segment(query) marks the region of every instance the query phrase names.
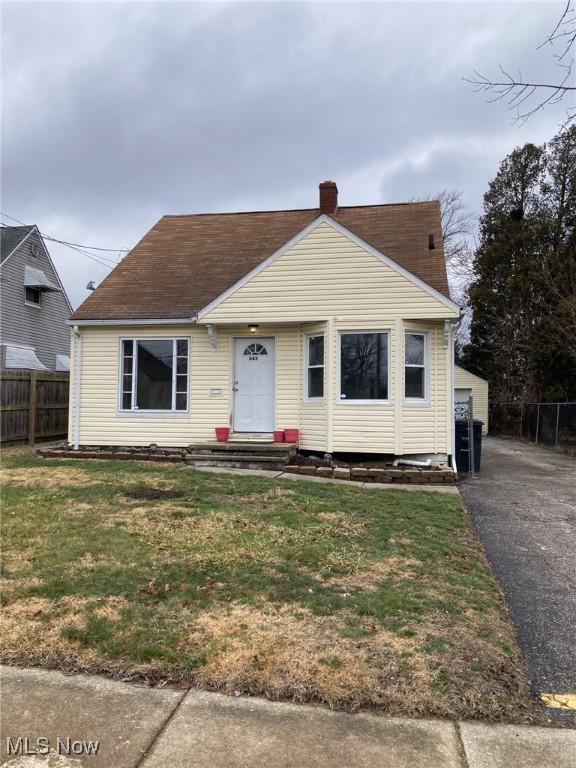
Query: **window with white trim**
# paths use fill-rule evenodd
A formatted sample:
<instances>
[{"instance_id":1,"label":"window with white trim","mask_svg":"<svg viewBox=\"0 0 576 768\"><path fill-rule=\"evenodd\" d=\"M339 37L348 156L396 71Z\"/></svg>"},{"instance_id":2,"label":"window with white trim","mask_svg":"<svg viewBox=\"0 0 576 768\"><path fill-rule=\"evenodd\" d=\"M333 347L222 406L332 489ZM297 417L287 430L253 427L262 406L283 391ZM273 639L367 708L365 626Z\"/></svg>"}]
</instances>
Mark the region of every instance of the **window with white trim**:
<instances>
[{"instance_id":1,"label":"window with white trim","mask_svg":"<svg viewBox=\"0 0 576 768\"><path fill-rule=\"evenodd\" d=\"M122 411L157 411L172 412L187 411L188 405L189 340L185 338L152 338L148 339L122 339L121 380L120 407Z\"/></svg>"},{"instance_id":2,"label":"window with white trim","mask_svg":"<svg viewBox=\"0 0 576 768\"><path fill-rule=\"evenodd\" d=\"M426 368L427 352L427 334L415 332L406 332L405 337L405 396L406 400L421 401L427 400L427 388L426 384L427 374Z\"/></svg>"},{"instance_id":3,"label":"window with white trim","mask_svg":"<svg viewBox=\"0 0 576 768\"><path fill-rule=\"evenodd\" d=\"M324 395L324 334L310 335L306 337L306 399L322 399Z\"/></svg>"},{"instance_id":4,"label":"window with white trim","mask_svg":"<svg viewBox=\"0 0 576 768\"><path fill-rule=\"evenodd\" d=\"M369 401L374 400L387 401L389 389L389 375L388 354L389 336L388 332L343 332L340 336L340 401Z\"/></svg>"}]
</instances>

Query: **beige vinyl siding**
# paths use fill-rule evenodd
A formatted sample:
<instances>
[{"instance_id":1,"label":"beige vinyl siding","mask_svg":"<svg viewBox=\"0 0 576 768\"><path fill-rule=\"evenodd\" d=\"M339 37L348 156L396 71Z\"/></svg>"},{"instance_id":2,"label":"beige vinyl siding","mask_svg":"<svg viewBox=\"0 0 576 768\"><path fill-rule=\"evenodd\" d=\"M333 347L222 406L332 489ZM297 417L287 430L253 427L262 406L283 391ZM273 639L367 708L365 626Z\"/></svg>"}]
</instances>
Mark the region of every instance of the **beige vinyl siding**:
<instances>
[{"instance_id":1,"label":"beige vinyl siding","mask_svg":"<svg viewBox=\"0 0 576 768\"><path fill-rule=\"evenodd\" d=\"M456 317L457 313L389 266L326 223L321 223L300 241L257 274L202 318L203 323L221 323L276 322L280 316L284 322L324 321L327 317L379 320L392 319L398 317L430 319Z\"/></svg>"},{"instance_id":2,"label":"beige vinyl siding","mask_svg":"<svg viewBox=\"0 0 576 768\"><path fill-rule=\"evenodd\" d=\"M427 333L427 361L428 397L426 403L407 402L402 391L403 403L403 429L402 446L404 454L421 453L448 453L448 446L446 424L449 405L447 398L448 386L447 356L443 347L443 328L440 324L420 323L405 323L405 331L421 331ZM402 378L401 387L404 388L404 345L402 351Z\"/></svg>"},{"instance_id":3,"label":"beige vinyl siding","mask_svg":"<svg viewBox=\"0 0 576 768\"><path fill-rule=\"evenodd\" d=\"M488 407L489 389L487 381L467 371L459 366L455 366L455 370L454 389L470 389L473 399L473 414L475 419L479 419L483 422L482 433L487 435L488 429Z\"/></svg>"},{"instance_id":4,"label":"beige vinyl siding","mask_svg":"<svg viewBox=\"0 0 576 768\"><path fill-rule=\"evenodd\" d=\"M389 321L369 322L356 319L345 321L338 320L335 324L335 330L331 343L335 364L335 375L332 382L333 394L333 452L373 452L393 454L395 450L394 444L395 426L395 411L398 395L397 382L393 372L397 353L397 340L394 331L394 324ZM341 332L382 331L388 332L389 356L388 403L376 403L345 401L340 398L340 340Z\"/></svg>"},{"instance_id":5,"label":"beige vinyl siding","mask_svg":"<svg viewBox=\"0 0 576 768\"><path fill-rule=\"evenodd\" d=\"M322 223L291 248L253 277L204 316L201 322L266 322L282 317L284 321L304 322L334 318L334 333L327 339L326 394L323 405L301 403L301 447L313 450L328 450L332 452L443 453L449 451L449 433L447 413L448 371L446 351L443 346L443 319L457 316L453 310L328 224ZM339 395L339 332L347 330L387 330L390 334L390 403L343 403ZM418 321L417 326L430 330L430 402L428 406L404 406L403 321Z\"/></svg>"},{"instance_id":6,"label":"beige vinyl siding","mask_svg":"<svg viewBox=\"0 0 576 768\"><path fill-rule=\"evenodd\" d=\"M328 328L326 323L319 324L308 324L301 327L301 352L300 356L302 367L300 403L301 401L300 423L301 435L300 446L305 450L328 452L327 430L328 426L328 404L327 389L329 385L327 373L327 360ZM324 377L324 396L321 401L307 401L306 396L306 380L307 376L306 359L307 336L321 333L324 334L325 344Z\"/></svg>"},{"instance_id":7,"label":"beige vinyl siding","mask_svg":"<svg viewBox=\"0 0 576 768\"><path fill-rule=\"evenodd\" d=\"M231 424L232 406L233 336L248 336L248 323L259 324L257 336L276 336L275 427L299 427L302 449L324 452L371 452L389 454L448 453L451 440L450 350L444 347L444 320L457 314L449 307L324 222L202 318L200 325L153 326L81 326L83 340L80 444L96 444L185 446L194 442L214 439L214 426ZM118 412L118 389L120 337L190 336L190 413L161 415L125 414ZM388 331L389 335L389 402L347 403L340 399L339 366L341 331ZM404 331L409 328L429 331L429 366L430 400L424 407L404 404ZM325 334L325 386L323 402L305 402L305 333L322 329ZM212 324L219 334L218 349L212 348L205 325ZM218 397L209 392L217 387L223 391ZM74 413L72 409L70 435L74 433Z\"/></svg>"},{"instance_id":8,"label":"beige vinyl siding","mask_svg":"<svg viewBox=\"0 0 576 768\"><path fill-rule=\"evenodd\" d=\"M117 327L99 326L81 327L82 339L80 445L147 445L153 442L163 446L185 446L194 442L214 439L214 426L229 426L231 415L231 395L234 336L247 336L247 326L219 330L218 350L212 347L205 327L189 325L163 326ZM190 339L189 382L190 407L188 413L149 415L142 413L123 413L118 410L118 393L121 338L148 338L153 337L186 337ZM299 327L260 327L261 336L276 336L276 425L298 427L299 357ZM70 442L73 441L75 413L75 374L71 378ZM222 389L219 395L210 394L213 389Z\"/></svg>"}]
</instances>

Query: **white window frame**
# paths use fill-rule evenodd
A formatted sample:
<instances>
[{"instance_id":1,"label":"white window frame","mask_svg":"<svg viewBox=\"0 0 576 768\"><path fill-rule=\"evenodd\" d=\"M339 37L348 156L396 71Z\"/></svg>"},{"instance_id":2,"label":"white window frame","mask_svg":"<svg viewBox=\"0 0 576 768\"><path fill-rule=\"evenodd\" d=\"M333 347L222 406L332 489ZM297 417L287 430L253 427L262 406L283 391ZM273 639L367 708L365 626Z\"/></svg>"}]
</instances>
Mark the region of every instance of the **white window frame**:
<instances>
[{"instance_id":1,"label":"white window frame","mask_svg":"<svg viewBox=\"0 0 576 768\"><path fill-rule=\"evenodd\" d=\"M320 332L310 332L305 334L305 355L304 378L304 400L306 403L319 404L323 402L325 393L326 383L325 373L326 355L326 334L321 330ZM323 396L310 396L309 391L309 381L308 372L310 368L322 368L323 372ZM324 342L324 357L321 365L310 365L309 358L309 345L310 339L322 337Z\"/></svg>"},{"instance_id":2,"label":"white window frame","mask_svg":"<svg viewBox=\"0 0 576 768\"><path fill-rule=\"evenodd\" d=\"M118 414L125 416L131 416L154 417L160 415L174 417L187 416L190 412L190 393L191 389L190 376L191 339L187 336L126 336L119 339L118 407ZM138 409L135 405L137 385L138 343L148 341L169 341L173 342L172 355L173 368L172 391L172 409ZM177 341L187 341L187 369L186 410L176 410L177 347ZM123 408L123 393L124 357L123 350L125 341L131 341L133 345L133 353L131 403L131 408L127 409Z\"/></svg>"},{"instance_id":3,"label":"white window frame","mask_svg":"<svg viewBox=\"0 0 576 768\"><path fill-rule=\"evenodd\" d=\"M346 405L350 406L357 405L391 405L391 377L390 373L391 351L391 340L392 336L390 327L382 329L342 329L338 331L338 354L337 359L338 397L336 403L339 405ZM342 336L352 334L385 334L387 337L387 389L388 397L385 399L354 399L342 398L341 362L342 352Z\"/></svg>"},{"instance_id":4,"label":"white window frame","mask_svg":"<svg viewBox=\"0 0 576 768\"><path fill-rule=\"evenodd\" d=\"M33 307L40 310L42 303L42 292L40 289L32 288L31 286L25 287L25 302L24 302L26 306ZM28 289L32 290L36 290L38 293L38 297L39 299L37 303L29 301L26 297L26 292Z\"/></svg>"},{"instance_id":5,"label":"white window frame","mask_svg":"<svg viewBox=\"0 0 576 768\"><path fill-rule=\"evenodd\" d=\"M429 332L420 330L415 330L405 329L403 341L403 360L404 358L403 376L404 402L408 405L414 405L425 406L429 405ZM424 371L424 397L406 397L406 367L415 368L422 368ZM422 336L424 341L423 365L408 364L406 361L406 339L408 335L413 335Z\"/></svg>"}]
</instances>

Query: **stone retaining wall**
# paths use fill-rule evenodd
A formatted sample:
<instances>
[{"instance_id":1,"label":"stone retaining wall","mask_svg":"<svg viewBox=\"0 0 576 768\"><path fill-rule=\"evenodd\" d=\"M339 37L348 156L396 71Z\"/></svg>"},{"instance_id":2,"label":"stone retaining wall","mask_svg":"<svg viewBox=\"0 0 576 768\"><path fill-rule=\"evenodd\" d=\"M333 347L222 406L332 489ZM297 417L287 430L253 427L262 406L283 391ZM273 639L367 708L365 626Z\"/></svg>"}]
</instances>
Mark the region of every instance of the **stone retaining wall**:
<instances>
[{"instance_id":1,"label":"stone retaining wall","mask_svg":"<svg viewBox=\"0 0 576 768\"><path fill-rule=\"evenodd\" d=\"M104 460L112 459L117 460L132 460L177 463L184 463L185 451L171 452L155 452L139 449L131 450L127 449L111 450L89 450L81 449L77 450L46 448L37 450L37 455L47 458L99 459Z\"/></svg>"},{"instance_id":2,"label":"stone retaining wall","mask_svg":"<svg viewBox=\"0 0 576 768\"><path fill-rule=\"evenodd\" d=\"M288 465L283 468L284 472L302 475L365 482L416 484L451 484L455 482L454 472L450 469L435 470L431 469L396 469L353 467L349 468L339 467L319 467L299 465Z\"/></svg>"},{"instance_id":3,"label":"stone retaining wall","mask_svg":"<svg viewBox=\"0 0 576 768\"><path fill-rule=\"evenodd\" d=\"M413 484L452 484L456 481L452 469L422 469L418 468L400 469L393 468L333 467L289 464L282 467L281 471L305 476L331 478L338 480L349 480L365 482ZM62 446L38 449L37 454L46 458L121 460L131 460L176 463L184 463L187 449L164 449L156 447L121 448L105 447L81 448L77 451Z\"/></svg>"}]
</instances>

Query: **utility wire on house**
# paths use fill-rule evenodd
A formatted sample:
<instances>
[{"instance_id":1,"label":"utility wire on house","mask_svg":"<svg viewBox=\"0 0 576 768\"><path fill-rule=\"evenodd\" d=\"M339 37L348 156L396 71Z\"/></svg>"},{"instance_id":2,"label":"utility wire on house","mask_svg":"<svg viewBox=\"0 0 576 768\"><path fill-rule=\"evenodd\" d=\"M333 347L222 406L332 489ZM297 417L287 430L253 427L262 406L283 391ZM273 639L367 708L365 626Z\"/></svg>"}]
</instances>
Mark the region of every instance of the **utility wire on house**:
<instances>
[{"instance_id":1,"label":"utility wire on house","mask_svg":"<svg viewBox=\"0 0 576 768\"><path fill-rule=\"evenodd\" d=\"M121 253L127 253L129 249L124 248L112 249L83 245L59 239L51 236L41 231L40 233L44 239L48 240L70 248L78 252L99 264L109 269L114 268L118 262L111 261L110 257L102 255L97 256L86 251L85 249L96 250L100 252L106 252L117 253L119 257ZM26 226L24 222L4 212L0 211L1 215L19 224ZM11 226L7 222L1 222L6 226Z\"/></svg>"}]
</instances>

